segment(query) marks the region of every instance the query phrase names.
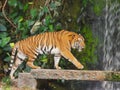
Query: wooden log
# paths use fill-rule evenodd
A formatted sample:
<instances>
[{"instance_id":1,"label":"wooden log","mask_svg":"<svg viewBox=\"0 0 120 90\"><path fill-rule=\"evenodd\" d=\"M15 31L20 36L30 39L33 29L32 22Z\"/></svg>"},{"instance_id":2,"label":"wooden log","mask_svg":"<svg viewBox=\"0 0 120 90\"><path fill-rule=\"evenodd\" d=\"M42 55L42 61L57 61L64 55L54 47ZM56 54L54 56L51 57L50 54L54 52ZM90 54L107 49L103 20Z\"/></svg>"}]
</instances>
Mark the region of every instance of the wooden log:
<instances>
[{"instance_id":1,"label":"wooden log","mask_svg":"<svg viewBox=\"0 0 120 90\"><path fill-rule=\"evenodd\" d=\"M41 79L57 79L72 80L94 80L96 81L100 80L98 81L108 80L112 80L113 76L118 75L116 76L120 76L120 72L110 71L102 71L88 70L63 70L49 69L33 69L32 71L31 69L31 74L34 78Z\"/></svg>"},{"instance_id":2,"label":"wooden log","mask_svg":"<svg viewBox=\"0 0 120 90\"><path fill-rule=\"evenodd\" d=\"M27 87L28 89L29 90L36 90L36 89L38 85L38 81L36 80L41 79L41 80L45 79L51 79L56 80L60 79L69 80L84 80L99 81L103 81L107 80L114 81L119 80L120 82L120 72L110 71L103 71L87 70L64 70L48 69L34 69L29 73L20 73L17 81L18 81L17 85L19 88L23 88ZM118 79L115 78L118 77Z\"/></svg>"}]
</instances>

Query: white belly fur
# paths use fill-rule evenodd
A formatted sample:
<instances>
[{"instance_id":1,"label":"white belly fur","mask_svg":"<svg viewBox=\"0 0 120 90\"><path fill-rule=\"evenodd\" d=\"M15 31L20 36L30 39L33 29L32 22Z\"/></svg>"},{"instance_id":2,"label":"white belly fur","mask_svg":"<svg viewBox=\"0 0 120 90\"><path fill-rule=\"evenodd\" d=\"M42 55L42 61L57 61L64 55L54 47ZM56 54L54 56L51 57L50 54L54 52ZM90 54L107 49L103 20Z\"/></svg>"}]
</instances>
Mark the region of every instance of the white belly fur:
<instances>
[{"instance_id":1,"label":"white belly fur","mask_svg":"<svg viewBox=\"0 0 120 90\"><path fill-rule=\"evenodd\" d=\"M53 48L51 51L51 54L59 54L60 52L61 51L57 48Z\"/></svg>"},{"instance_id":2,"label":"white belly fur","mask_svg":"<svg viewBox=\"0 0 120 90\"><path fill-rule=\"evenodd\" d=\"M59 54L60 53L60 50L58 48L52 48L52 46L49 46L49 48L43 47L42 48L39 46L36 50L39 54L43 54L43 51L44 51L45 54L51 53L50 54ZM53 49L51 50L51 48ZM40 50L43 50L43 51ZM46 49L45 48L46 48ZM45 51L44 51L45 50Z\"/></svg>"},{"instance_id":3,"label":"white belly fur","mask_svg":"<svg viewBox=\"0 0 120 90\"><path fill-rule=\"evenodd\" d=\"M20 51L17 53L17 56L23 60L26 59L26 55Z\"/></svg>"}]
</instances>

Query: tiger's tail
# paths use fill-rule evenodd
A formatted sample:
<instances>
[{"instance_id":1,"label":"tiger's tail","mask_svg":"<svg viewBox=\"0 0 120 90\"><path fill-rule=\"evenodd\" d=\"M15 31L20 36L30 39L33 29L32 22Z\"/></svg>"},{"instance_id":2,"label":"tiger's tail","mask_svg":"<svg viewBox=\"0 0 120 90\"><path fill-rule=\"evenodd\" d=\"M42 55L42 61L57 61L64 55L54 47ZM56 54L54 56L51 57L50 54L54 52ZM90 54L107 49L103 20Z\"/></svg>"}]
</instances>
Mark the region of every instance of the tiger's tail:
<instances>
[{"instance_id":1,"label":"tiger's tail","mask_svg":"<svg viewBox=\"0 0 120 90\"><path fill-rule=\"evenodd\" d=\"M18 52L17 47L14 47L12 51L11 58L8 70L7 75L10 75L11 70L16 58L17 52Z\"/></svg>"}]
</instances>

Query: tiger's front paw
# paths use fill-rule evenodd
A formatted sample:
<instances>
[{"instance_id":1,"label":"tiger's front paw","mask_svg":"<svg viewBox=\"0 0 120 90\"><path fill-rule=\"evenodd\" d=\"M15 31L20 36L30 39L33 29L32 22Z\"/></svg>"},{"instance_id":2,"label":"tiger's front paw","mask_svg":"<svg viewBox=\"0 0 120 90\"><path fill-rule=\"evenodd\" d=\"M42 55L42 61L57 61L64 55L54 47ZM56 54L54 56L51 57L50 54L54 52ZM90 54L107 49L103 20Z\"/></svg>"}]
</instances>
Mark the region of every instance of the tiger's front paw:
<instances>
[{"instance_id":1,"label":"tiger's front paw","mask_svg":"<svg viewBox=\"0 0 120 90\"><path fill-rule=\"evenodd\" d=\"M76 68L80 69L83 69L85 67L81 64L80 64L76 66L78 67Z\"/></svg>"},{"instance_id":2,"label":"tiger's front paw","mask_svg":"<svg viewBox=\"0 0 120 90\"><path fill-rule=\"evenodd\" d=\"M54 67L59 70L61 69L61 67L57 66Z\"/></svg>"},{"instance_id":3,"label":"tiger's front paw","mask_svg":"<svg viewBox=\"0 0 120 90\"><path fill-rule=\"evenodd\" d=\"M37 67L36 69L41 69L41 67Z\"/></svg>"},{"instance_id":4,"label":"tiger's front paw","mask_svg":"<svg viewBox=\"0 0 120 90\"><path fill-rule=\"evenodd\" d=\"M10 79L13 80L16 78L14 76L10 76Z\"/></svg>"}]
</instances>

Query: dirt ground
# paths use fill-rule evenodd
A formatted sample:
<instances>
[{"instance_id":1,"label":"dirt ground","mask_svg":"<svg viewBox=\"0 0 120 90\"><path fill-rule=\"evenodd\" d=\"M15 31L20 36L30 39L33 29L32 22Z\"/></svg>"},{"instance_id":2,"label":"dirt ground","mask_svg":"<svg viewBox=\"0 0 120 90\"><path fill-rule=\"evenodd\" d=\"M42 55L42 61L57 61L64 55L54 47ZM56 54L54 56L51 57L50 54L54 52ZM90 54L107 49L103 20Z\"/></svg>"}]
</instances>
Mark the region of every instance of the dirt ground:
<instances>
[{"instance_id":1,"label":"dirt ground","mask_svg":"<svg viewBox=\"0 0 120 90\"><path fill-rule=\"evenodd\" d=\"M1 82L0 83L0 90L22 90L20 89L15 86L9 86Z\"/></svg>"},{"instance_id":2,"label":"dirt ground","mask_svg":"<svg viewBox=\"0 0 120 90\"><path fill-rule=\"evenodd\" d=\"M1 84L1 81L0 84L0 90L33 90L29 88L19 88L16 86L8 86Z\"/></svg>"},{"instance_id":3,"label":"dirt ground","mask_svg":"<svg viewBox=\"0 0 120 90\"><path fill-rule=\"evenodd\" d=\"M26 87L22 88L18 88L17 86L17 82L16 85L13 85L9 86L11 85L6 85L4 82L3 84L0 80L0 90L33 90L31 89Z\"/></svg>"}]
</instances>

